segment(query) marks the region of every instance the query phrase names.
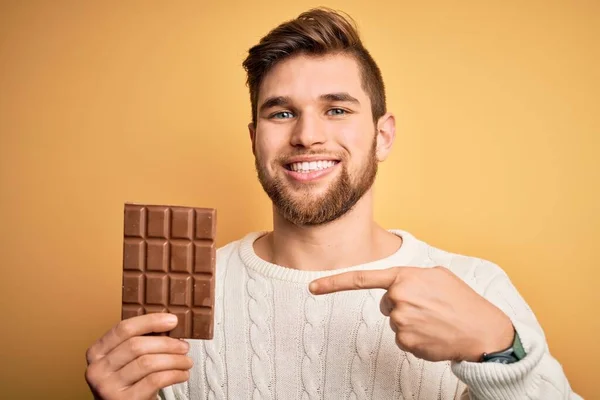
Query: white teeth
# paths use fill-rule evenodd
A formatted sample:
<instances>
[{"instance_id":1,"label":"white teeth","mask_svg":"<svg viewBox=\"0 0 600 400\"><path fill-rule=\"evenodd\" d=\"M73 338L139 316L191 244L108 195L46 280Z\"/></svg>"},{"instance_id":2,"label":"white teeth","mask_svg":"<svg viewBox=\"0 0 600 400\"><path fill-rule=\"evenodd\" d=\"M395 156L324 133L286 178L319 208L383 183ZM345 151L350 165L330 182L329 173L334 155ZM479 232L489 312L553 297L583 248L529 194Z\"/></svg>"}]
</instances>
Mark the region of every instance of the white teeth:
<instances>
[{"instance_id":1,"label":"white teeth","mask_svg":"<svg viewBox=\"0 0 600 400\"><path fill-rule=\"evenodd\" d=\"M318 170L326 169L333 166L338 162L334 161L330 161L320 160L319 161L303 162L299 162L290 164L290 170L297 172L306 173Z\"/></svg>"}]
</instances>

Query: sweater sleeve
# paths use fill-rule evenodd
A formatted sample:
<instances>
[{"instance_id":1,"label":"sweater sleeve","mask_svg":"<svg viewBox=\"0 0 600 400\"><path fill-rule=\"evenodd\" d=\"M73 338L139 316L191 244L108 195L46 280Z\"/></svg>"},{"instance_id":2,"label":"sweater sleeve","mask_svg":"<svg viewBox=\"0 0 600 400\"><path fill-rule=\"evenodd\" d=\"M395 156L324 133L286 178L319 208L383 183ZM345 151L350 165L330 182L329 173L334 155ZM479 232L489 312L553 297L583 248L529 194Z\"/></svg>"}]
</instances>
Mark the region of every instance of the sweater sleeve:
<instances>
[{"instance_id":1,"label":"sweater sleeve","mask_svg":"<svg viewBox=\"0 0 600 400\"><path fill-rule=\"evenodd\" d=\"M515 399L546 400L552 400L556 399L571 400L582 399L579 395L573 392L561 365L550 353L544 333L533 312L504 272L500 270L490 282L483 294L486 299L500 308L509 316L521 340L526 356L521 360L512 364L459 362L452 364L452 370L457 377L468 386L462 398L476 400L511 400Z\"/></svg>"}]
</instances>

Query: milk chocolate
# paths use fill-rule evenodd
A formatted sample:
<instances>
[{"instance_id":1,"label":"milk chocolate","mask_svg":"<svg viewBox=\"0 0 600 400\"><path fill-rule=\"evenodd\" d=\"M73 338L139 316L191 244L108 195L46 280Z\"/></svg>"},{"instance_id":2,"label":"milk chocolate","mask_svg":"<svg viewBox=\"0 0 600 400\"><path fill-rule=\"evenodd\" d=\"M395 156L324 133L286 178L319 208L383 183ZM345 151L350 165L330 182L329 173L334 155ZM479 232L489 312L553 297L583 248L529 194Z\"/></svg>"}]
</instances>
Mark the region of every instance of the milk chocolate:
<instances>
[{"instance_id":1,"label":"milk chocolate","mask_svg":"<svg viewBox=\"0 0 600 400\"><path fill-rule=\"evenodd\" d=\"M166 312L178 315L178 324L174 329L166 334L174 338L212 340L214 325L214 300L216 253L215 245L216 233L216 210L212 208L201 208L181 206L149 205L125 203L124 214L123 269L122 292L122 320L149 313Z\"/></svg>"}]
</instances>

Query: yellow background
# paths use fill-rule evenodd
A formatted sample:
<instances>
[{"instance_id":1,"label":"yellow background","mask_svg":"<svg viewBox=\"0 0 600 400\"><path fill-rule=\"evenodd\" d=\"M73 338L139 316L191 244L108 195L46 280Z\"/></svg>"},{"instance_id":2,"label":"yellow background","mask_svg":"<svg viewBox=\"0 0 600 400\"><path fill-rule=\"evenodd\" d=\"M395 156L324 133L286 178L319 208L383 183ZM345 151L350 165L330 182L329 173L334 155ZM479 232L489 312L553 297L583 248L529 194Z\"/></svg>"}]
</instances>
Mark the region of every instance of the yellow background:
<instances>
[{"instance_id":1,"label":"yellow background","mask_svg":"<svg viewBox=\"0 0 600 400\"><path fill-rule=\"evenodd\" d=\"M2 258L0 376L2 398L89 398L84 380L85 349L120 317L123 202L130 201L218 207L219 247L251 230L271 228L270 204L256 180L246 127L250 106L241 63L248 48L273 26L319 3L310 1L210 1L169 2L157 1L3 1L0 6L0 236ZM574 388L588 399L597 395L600 326L598 320L600 211L599 112L600 72L600 3L594 1L514 2L491 6L489 2L333 1L326 4L354 15L365 41L383 70L391 109L397 114L398 138L391 159L382 166L376 188L376 217L385 227L405 229L439 247L489 259L503 266L535 311L547 333L550 349L563 365Z\"/></svg>"}]
</instances>

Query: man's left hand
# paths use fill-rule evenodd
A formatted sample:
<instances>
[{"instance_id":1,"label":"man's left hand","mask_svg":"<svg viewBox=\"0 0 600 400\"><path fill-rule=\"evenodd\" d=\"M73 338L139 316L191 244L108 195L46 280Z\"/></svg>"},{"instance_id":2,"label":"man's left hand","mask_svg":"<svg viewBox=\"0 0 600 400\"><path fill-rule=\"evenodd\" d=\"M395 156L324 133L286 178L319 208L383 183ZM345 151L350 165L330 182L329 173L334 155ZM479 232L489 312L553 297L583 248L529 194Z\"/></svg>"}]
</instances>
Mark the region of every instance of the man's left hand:
<instances>
[{"instance_id":1,"label":"man's left hand","mask_svg":"<svg viewBox=\"0 0 600 400\"><path fill-rule=\"evenodd\" d=\"M449 270L443 267L426 268L408 267L395 267L384 270L353 271L317 279L309 287L313 294L322 295L341 291L379 288L387 291L380 301L380 309L383 314L390 317L390 325L396 336L396 342L399 348L413 354L419 358L430 361L480 361L483 354L504 350L512 345L514 338L514 328L510 319L497 307L478 294L469 286Z\"/></svg>"}]
</instances>

